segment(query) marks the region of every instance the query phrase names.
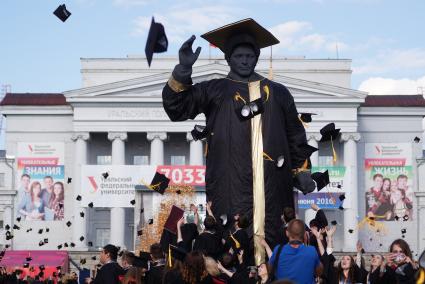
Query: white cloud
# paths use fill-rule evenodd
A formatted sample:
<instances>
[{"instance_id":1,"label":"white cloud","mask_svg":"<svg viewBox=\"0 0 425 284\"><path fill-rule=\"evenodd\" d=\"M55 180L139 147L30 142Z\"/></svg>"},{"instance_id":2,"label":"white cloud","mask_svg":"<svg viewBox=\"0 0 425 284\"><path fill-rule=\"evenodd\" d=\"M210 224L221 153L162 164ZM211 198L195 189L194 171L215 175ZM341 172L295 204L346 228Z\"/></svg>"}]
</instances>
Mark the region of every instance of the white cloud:
<instances>
[{"instance_id":1,"label":"white cloud","mask_svg":"<svg viewBox=\"0 0 425 284\"><path fill-rule=\"evenodd\" d=\"M172 7L164 13L154 15L155 21L163 24L169 40L171 44L173 43L180 44L190 36L190 35L204 33L209 30L223 25L230 22L238 20L238 15L243 11L240 9L223 5L215 5L199 7L190 7L186 6L178 6ZM134 36L142 36L146 35L151 21L151 17L139 16L134 22L135 25L132 34Z\"/></svg>"},{"instance_id":2,"label":"white cloud","mask_svg":"<svg viewBox=\"0 0 425 284\"><path fill-rule=\"evenodd\" d=\"M425 68L425 49L421 48L414 48L410 49L400 50L392 49L388 49L380 51L377 56L360 61L357 66L353 68L354 74L383 74L395 71L399 71L405 69L421 69Z\"/></svg>"},{"instance_id":3,"label":"white cloud","mask_svg":"<svg viewBox=\"0 0 425 284\"><path fill-rule=\"evenodd\" d=\"M396 94L400 95L409 94L407 95L422 93L424 90L419 89L425 87L425 76L414 80L406 78L401 79L397 79L377 77L373 77L366 80L361 83L358 90L368 92L372 95L381 95Z\"/></svg>"}]
</instances>

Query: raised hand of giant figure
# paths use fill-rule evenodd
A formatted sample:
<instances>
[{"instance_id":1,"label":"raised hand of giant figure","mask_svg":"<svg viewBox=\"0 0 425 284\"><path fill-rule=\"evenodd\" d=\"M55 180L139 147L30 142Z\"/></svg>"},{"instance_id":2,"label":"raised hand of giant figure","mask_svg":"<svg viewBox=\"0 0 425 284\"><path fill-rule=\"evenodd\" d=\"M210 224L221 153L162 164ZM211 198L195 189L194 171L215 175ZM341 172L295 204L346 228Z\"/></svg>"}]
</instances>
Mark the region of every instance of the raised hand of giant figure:
<instances>
[{"instance_id":1,"label":"raised hand of giant figure","mask_svg":"<svg viewBox=\"0 0 425 284\"><path fill-rule=\"evenodd\" d=\"M191 79L192 67L194 63L195 63L199 56L201 51L201 47L197 47L194 53L192 47L194 41L196 37L193 34L190 38L183 43L179 50L179 64L175 68L173 72L173 77L178 81L185 84L191 84Z\"/></svg>"}]
</instances>

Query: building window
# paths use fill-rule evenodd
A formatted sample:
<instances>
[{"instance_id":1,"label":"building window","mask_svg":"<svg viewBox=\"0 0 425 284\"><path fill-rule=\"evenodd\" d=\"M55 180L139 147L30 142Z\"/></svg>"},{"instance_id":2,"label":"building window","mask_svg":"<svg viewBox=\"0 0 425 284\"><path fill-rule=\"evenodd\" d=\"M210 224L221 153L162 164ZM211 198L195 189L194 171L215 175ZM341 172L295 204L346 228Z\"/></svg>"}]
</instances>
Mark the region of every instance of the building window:
<instances>
[{"instance_id":1,"label":"building window","mask_svg":"<svg viewBox=\"0 0 425 284\"><path fill-rule=\"evenodd\" d=\"M110 229L109 229L100 228L96 229L96 247L100 247L102 248L109 243L110 235Z\"/></svg>"},{"instance_id":2,"label":"building window","mask_svg":"<svg viewBox=\"0 0 425 284\"><path fill-rule=\"evenodd\" d=\"M0 173L0 187L4 187L5 185L5 173Z\"/></svg>"},{"instance_id":3,"label":"building window","mask_svg":"<svg viewBox=\"0 0 425 284\"><path fill-rule=\"evenodd\" d=\"M149 165L149 156L145 156L147 155L143 156L133 156L133 164L136 165Z\"/></svg>"},{"instance_id":4,"label":"building window","mask_svg":"<svg viewBox=\"0 0 425 284\"><path fill-rule=\"evenodd\" d=\"M185 165L185 156L171 156L171 165Z\"/></svg>"},{"instance_id":5,"label":"building window","mask_svg":"<svg viewBox=\"0 0 425 284\"><path fill-rule=\"evenodd\" d=\"M108 165L112 164L112 156L108 155L109 156L97 156L97 165Z\"/></svg>"}]
</instances>

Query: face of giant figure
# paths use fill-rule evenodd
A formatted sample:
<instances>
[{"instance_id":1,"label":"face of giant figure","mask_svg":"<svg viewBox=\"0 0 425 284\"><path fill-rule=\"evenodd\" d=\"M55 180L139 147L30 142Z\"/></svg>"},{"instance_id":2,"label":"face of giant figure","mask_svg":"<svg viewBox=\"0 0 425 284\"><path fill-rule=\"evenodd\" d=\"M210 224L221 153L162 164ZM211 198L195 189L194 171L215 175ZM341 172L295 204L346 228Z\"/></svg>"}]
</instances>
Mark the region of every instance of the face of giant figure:
<instances>
[{"instance_id":1,"label":"face of giant figure","mask_svg":"<svg viewBox=\"0 0 425 284\"><path fill-rule=\"evenodd\" d=\"M233 51L231 55L227 60L231 70L231 72L241 78L249 78L253 73L258 60L256 55L252 46L248 44L241 44L236 47Z\"/></svg>"}]
</instances>

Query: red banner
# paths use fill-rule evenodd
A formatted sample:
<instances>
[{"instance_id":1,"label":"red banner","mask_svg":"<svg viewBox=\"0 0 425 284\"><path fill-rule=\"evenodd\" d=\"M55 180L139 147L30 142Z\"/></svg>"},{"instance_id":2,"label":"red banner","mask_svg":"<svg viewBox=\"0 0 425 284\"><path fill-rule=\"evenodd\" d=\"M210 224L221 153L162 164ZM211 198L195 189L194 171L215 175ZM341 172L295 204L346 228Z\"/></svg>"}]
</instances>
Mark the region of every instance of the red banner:
<instances>
[{"instance_id":1,"label":"red banner","mask_svg":"<svg viewBox=\"0 0 425 284\"><path fill-rule=\"evenodd\" d=\"M162 173L170 179L170 185L182 184L186 185L195 186L205 186L205 174L206 166L197 166L185 165L177 166L163 165L157 167L157 171Z\"/></svg>"},{"instance_id":2,"label":"red banner","mask_svg":"<svg viewBox=\"0 0 425 284\"><path fill-rule=\"evenodd\" d=\"M18 161L18 168L21 168L25 166L54 166L58 165L58 162L59 158L54 157L50 158L48 157L44 158L32 157L21 157L17 159Z\"/></svg>"},{"instance_id":3,"label":"red banner","mask_svg":"<svg viewBox=\"0 0 425 284\"><path fill-rule=\"evenodd\" d=\"M404 158L372 158L370 159L365 159L365 166L366 168L380 166L399 166L397 167L405 166L406 164L406 159Z\"/></svg>"}]
</instances>

